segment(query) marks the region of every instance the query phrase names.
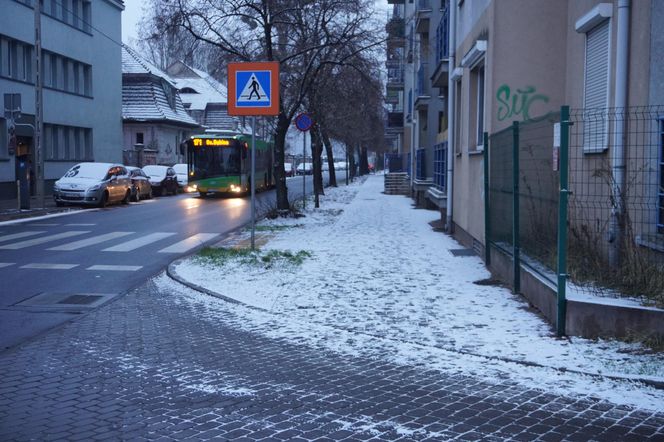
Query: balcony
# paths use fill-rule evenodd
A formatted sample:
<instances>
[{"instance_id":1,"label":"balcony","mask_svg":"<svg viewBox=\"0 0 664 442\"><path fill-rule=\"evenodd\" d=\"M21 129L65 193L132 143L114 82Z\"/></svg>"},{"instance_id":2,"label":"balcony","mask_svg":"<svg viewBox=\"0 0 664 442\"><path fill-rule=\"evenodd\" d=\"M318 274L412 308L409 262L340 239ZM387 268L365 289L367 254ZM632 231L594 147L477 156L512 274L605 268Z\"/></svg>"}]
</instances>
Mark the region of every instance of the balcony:
<instances>
[{"instance_id":1,"label":"balcony","mask_svg":"<svg viewBox=\"0 0 664 442\"><path fill-rule=\"evenodd\" d=\"M386 27L386 31L388 35L388 38L398 38L405 39L405 20L400 17L393 17L387 22Z\"/></svg>"},{"instance_id":2,"label":"balcony","mask_svg":"<svg viewBox=\"0 0 664 442\"><path fill-rule=\"evenodd\" d=\"M394 134L403 133L404 125L403 112L388 112L387 116L386 127L386 134Z\"/></svg>"},{"instance_id":3,"label":"balcony","mask_svg":"<svg viewBox=\"0 0 664 442\"><path fill-rule=\"evenodd\" d=\"M429 31L430 20L432 13L431 0L417 0L416 15L416 22L415 31L418 33L428 33Z\"/></svg>"},{"instance_id":4,"label":"balcony","mask_svg":"<svg viewBox=\"0 0 664 442\"><path fill-rule=\"evenodd\" d=\"M416 97L414 105L416 109L423 109L428 106L431 95L431 87L429 77L428 63L421 63L417 73Z\"/></svg>"},{"instance_id":5,"label":"balcony","mask_svg":"<svg viewBox=\"0 0 664 442\"><path fill-rule=\"evenodd\" d=\"M404 4L405 2L405 0L387 0L387 3L392 5L399 4Z\"/></svg>"},{"instance_id":6,"label":"balcony","mask_svg":"<svg viewBox=\"0 0 664 442\"><path fill-rule=\"evenodd\" d=\"M387 91L385 98L385 103L388 104L398 105L400 102L400 91L393 89L391 89Z\"/></svg>"},{"instance_id":7,"label":"balcony","mask_svg":"<svg viewBox=\"0 0 664 442\"><path fill-rule=\"evenodd\" d=\"M387 86L388 90L392 89L403 90L404 86L404 71L403 66L400 62L399 64L392 67L388 67Z\"/></svg>"},{"instance_id":8,"label":"balcony","mask_svg":"<svg viewBox=\"0 0 664 442\"><path fill-rule=\"evenodd\" d=\"M437 27L436 34L436 66L431 78L432 82L432 86L441 88L447 86L449 77L449 9L446 8Z\"/></svg>"}]
</instances>

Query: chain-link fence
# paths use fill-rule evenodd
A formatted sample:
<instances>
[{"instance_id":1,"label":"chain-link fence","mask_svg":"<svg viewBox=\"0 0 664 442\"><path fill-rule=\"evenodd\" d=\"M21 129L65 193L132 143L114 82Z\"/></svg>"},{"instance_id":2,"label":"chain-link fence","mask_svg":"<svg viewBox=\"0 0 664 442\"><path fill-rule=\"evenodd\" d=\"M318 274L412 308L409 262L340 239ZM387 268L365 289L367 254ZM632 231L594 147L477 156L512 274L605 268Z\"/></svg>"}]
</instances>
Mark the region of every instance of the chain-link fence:
<instances>
[{"instance_id":1,"label":"chain-link fence","mask_svg":"<svg viewBox=\"0 0 664 442\"><path fill-rule=\"evenodd\" d=\"M570 180L569 215L568 272L579 290L606 295L617 292L642 298L657 305L664 305L664 106L615 109L581 109L570 112L569 172Z\"/></svg>"}]
</instances>

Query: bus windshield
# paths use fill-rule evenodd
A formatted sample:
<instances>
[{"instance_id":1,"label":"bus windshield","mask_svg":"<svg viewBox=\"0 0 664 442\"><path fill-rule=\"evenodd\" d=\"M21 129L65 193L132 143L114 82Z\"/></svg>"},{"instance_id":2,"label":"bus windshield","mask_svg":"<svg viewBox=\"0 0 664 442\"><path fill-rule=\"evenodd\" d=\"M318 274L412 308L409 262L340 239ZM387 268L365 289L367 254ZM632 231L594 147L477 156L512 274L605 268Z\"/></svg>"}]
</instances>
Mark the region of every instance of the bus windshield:
<instances>
[{"instance_id":1,"label":"bus windshield","mask_svg":"<svg viewBox=\"0 0 664 442\"><path fill-rule=\"evenodd\" d=\"M200 146L193 149L192 167L197 179L203 179L209 177L239 174L241 170L240 151L238 143L231 143L231 145L226 147L222 147Z\"/></svg>"}]
</instances>

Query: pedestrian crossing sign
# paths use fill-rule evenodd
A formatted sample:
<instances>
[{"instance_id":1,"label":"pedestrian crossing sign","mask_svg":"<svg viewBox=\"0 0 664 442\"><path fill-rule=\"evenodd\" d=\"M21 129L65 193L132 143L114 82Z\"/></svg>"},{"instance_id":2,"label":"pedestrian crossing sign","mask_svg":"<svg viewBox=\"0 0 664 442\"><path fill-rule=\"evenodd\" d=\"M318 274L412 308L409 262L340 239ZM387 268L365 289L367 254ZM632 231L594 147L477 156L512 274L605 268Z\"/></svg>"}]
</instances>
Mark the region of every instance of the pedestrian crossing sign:
<instances>
[{"instance_id":1,"label":"pedestrian crossing sign","mask_svg":"<svg viewBox=\"0 0 664 442\"><path fill-rule=\"evenodd\" d=\"M250 63L229 63L228 68L228 114L236 116L279 115L279 62L252 62Z\"/></svg>"}]
</instances>

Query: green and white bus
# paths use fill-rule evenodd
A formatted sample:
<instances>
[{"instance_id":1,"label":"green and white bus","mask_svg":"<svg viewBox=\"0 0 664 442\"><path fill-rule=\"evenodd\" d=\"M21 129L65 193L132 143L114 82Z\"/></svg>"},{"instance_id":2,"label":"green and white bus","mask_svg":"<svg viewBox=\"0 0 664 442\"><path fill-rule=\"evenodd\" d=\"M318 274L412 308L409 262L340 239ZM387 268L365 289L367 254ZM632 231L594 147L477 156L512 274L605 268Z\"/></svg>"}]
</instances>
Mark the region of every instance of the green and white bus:
<instances>
[{"instance_id":1,"label":"green and white bus","mask_svg":"<svg viewBox=\"0 0 664 442\"><path fill-rule=\"evenodd\" d=\"M188 169L188 186L191 191L197 191L201 197L206 197L211 194L244 194L250 192L251 155L250 148L251 136L247 134L225 133L205 134L192 136L182 143L183 152L186 156ZM264 141L256 140L256 156L255 175L256 191L270 188L273 184L272 162L272 146Z\"/></svg>"}]
</instances>

